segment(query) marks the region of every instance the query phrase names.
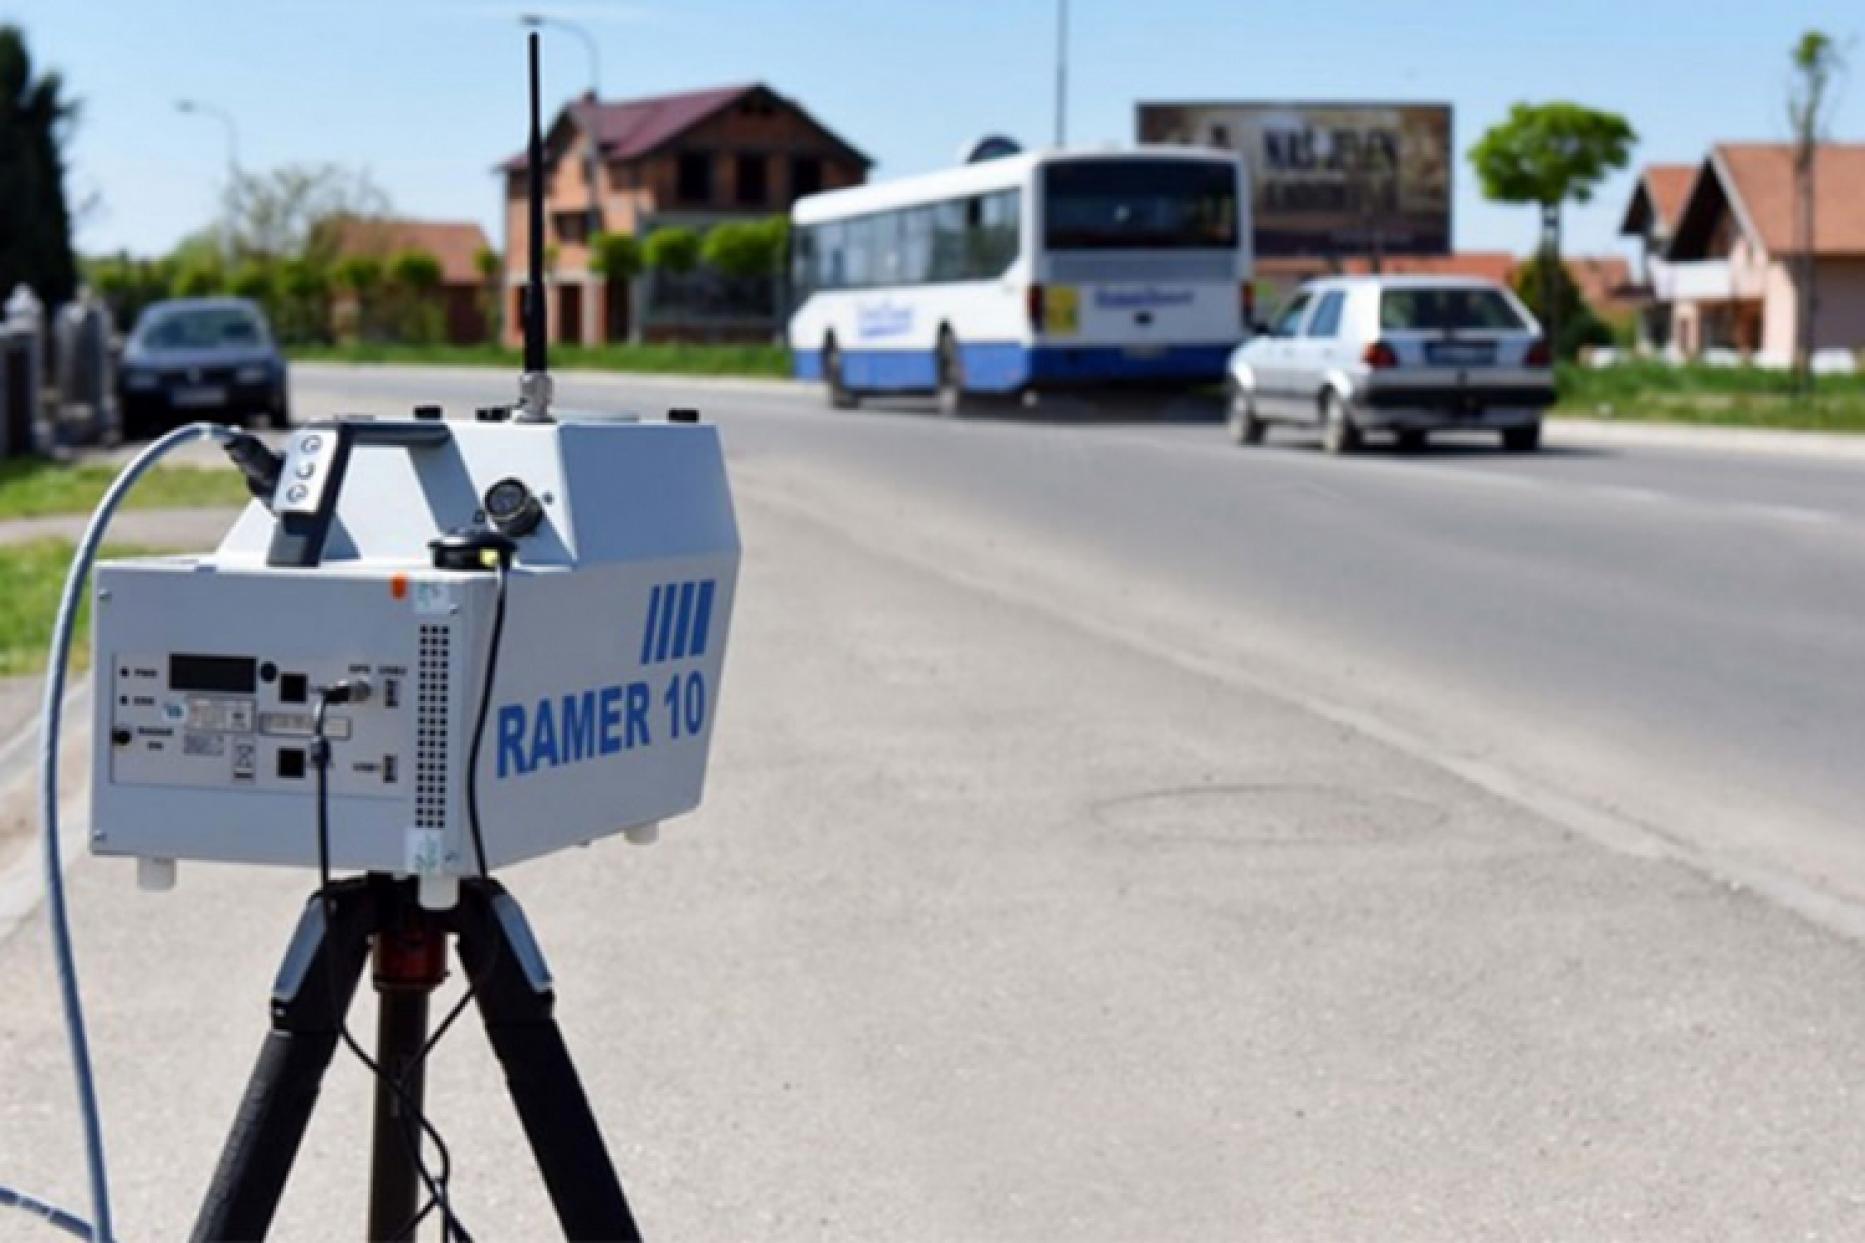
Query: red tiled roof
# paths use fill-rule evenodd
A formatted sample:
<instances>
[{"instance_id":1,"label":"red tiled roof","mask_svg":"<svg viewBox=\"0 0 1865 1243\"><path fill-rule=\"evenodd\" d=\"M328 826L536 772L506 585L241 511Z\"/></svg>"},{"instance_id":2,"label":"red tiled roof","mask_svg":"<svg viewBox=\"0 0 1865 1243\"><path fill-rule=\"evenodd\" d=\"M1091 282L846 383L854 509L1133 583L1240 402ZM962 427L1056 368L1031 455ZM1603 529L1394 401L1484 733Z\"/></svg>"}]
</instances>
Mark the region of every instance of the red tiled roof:
<instances>
[{"instance_id":1,"label":"red tiled roof","mask_svg":"<svg viewBox=\"0 0 1865 1243\"><path fill-rule=\"evenodd\" d=\"M1800 243L1797 237L1794 146L1784 143L1762 144L1718 144L1712 151L1712 164L1728 182L1738 217L1770 255L1800 253ZM1815 220L1812 251L1818 255L1865 255L1865 143L1827 143L1817 147L1813 171Z\"/></svg>"},{"instance_id":2,"label":"red tiled roof","mask_svg":"<svg viewBox=\"0 0 1865 1243\"><path fill-rule=\"evenodd\" d=\"M566 106L557 124L566 116L579 126L595 132L604 160L623 160L642 157L753 92L769 90L760 84L750 83L627 100L599 102L586 95ZM499 170L510 173L524 170L526 157L522 152L502 162ZM866 163L868 158L848 146L851 156ZM843 148L848 145L833 133L828 136ZM788 107L798 107L792 101L777 99Z\"/></svg>"},{"instance_id":3,"label":"red tiled roof","mask_svg":"<svg viewBox=\"0 0 1865 1243\"><path fill-rule=\"evenodd\" d=\"M1667 234L1674 225L1698 170L1696 165L1685 164L1679 165L1647 165L1642 174L1642 182L1658 220L1660 231Z\"/></svg>"},{"instance_id":4,"label":"red tiled roof","mask_svg":"<svg viewBox=\"0 0 1865 1243\"><path fill-rule=\"evenodd\" d=\"M436 221L394 218L368 218L350 217L331 221L337 252L343 255L368 255L385 258L402 251L417 250L431 254L440 264L443 285L480 285L476 262L477 253L490 245L481 225L472 222Z\"/></svg>"},{"instance_id":5,"label":"red tiled roof","mask_svg":"<svg viewBox=\"0 0 1865 1243\"><path fill-rule=\"evenodd\" d=\"M607 159L629 159L645 154L758 88L755 83L653 97L604 103L586 100L571 106L579 124L594 131Z\"/></svg>"},{"instance_id":6,"label":"red tiled roof","mask_svg":"<svg viewBox=\"0 0 1865 1243\"><path fill-rule=\"evenodd\" d=\"M1635 304L1639 299L1632 285L1630 265L1625 258L1618 256L1566 256L1564 262L1584 301L1593 308L1617 309Z\"/></svg>"}]
</instances>

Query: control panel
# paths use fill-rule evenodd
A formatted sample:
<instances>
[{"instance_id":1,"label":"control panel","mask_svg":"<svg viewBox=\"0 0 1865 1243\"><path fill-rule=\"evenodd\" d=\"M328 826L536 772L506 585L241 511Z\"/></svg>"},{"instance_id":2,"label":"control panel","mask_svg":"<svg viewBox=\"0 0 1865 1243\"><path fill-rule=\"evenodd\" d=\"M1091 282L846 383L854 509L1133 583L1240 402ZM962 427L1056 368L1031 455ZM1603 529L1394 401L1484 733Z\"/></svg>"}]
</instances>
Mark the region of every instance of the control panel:
<instances>
[{"instance_id":1,"label":"control panel","mask_svg":"<svg viewBox=\"0 0 1865 1243\"><path fill-rule=\"evenodd\" d=\"M310 754L316 688L358 676L370 682L370 693L364 702L330 706L326 713L326 733L333 745L328 787L332 796L411 798L417 711L409 667L394 661L310 661L260 655L171 651L116 653L110 671L110 778L117 784L306 792L315 778Z\"/></svg>"}]
</instances>

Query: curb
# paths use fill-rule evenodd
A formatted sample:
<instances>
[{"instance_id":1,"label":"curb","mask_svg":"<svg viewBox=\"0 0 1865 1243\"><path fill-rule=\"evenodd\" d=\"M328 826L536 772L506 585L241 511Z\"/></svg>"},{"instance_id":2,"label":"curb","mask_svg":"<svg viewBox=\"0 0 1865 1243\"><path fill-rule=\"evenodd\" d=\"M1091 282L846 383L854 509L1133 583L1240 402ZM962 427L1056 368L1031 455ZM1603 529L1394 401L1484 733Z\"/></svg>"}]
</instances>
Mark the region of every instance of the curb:
<instances>
[{"instance_id":1,"label":"curb","mask_svg":"<svg viewBox=\"0 0 1865 1243\"><path fill-rule=\"evenodd\" d=\"M1865 435L1756 428L1688 425L1561 417L1548 418L1547 431L1564 443L1579 443L1613 447L1644 447L1781 456L1815 457L1848 461L1865 461Z\"/></svg>"}]
</instances>

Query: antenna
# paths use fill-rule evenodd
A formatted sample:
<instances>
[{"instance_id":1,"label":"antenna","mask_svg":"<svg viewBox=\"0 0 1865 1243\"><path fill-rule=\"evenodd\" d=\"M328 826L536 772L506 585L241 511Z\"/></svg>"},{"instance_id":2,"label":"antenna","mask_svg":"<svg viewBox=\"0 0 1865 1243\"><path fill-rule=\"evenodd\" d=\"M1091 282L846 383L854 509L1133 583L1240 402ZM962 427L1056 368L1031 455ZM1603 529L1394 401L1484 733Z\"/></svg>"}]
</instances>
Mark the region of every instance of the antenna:
<instances>
[{"instance_id":1,"label":"antenna","mask_svg":"<svg viewBox=\"0 0 1865 1243\"><path fill-rule=\"evenodd\" d=\"M520 379L520 400L514 422L550 422L552 384L548 374L545 271L544 266L543 160L540 99L539 35L534 31L528 37L529 77L529 131L527 169L528 278L523 315L524 369Z\"/></svg>"}]
</instances>

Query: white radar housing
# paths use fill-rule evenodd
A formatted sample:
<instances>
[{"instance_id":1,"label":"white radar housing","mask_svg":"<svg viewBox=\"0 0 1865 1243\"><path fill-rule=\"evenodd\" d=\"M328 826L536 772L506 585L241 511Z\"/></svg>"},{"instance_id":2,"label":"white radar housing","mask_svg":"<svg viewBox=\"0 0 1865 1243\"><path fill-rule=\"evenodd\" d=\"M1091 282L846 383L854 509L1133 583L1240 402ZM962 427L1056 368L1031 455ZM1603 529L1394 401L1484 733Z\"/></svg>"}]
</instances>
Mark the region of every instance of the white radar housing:
<instances>
[{"instance_id":1,"label":"white radar housing","mask_svg":"<svg viewBox=\"0 0 1865 1243\"><path fill-rule=\"evenodd\" d=\"M467 797L473 730L486 683L499 576L491 568L439 569L429 542L450 532L487 530L486 495L514 479L536 502L509 569L505 623L477 765L477 798L489 870L617 833L652 841L654 824L695 807L701 799L741 549L717 430L697 423L569 420L551 423L340 420L293 429L271 507L251 503L213 554L115 560L97 568L94 592L93 852L159 861L150 877L178 858L313 867L318 861L311 721L318 690L343 680L368 683L366 697L327 709L330 866L419 878L436 895L478 872ZM498 518L516 495L509 485L492 504Z\"/></svg>"}]
</instances>

